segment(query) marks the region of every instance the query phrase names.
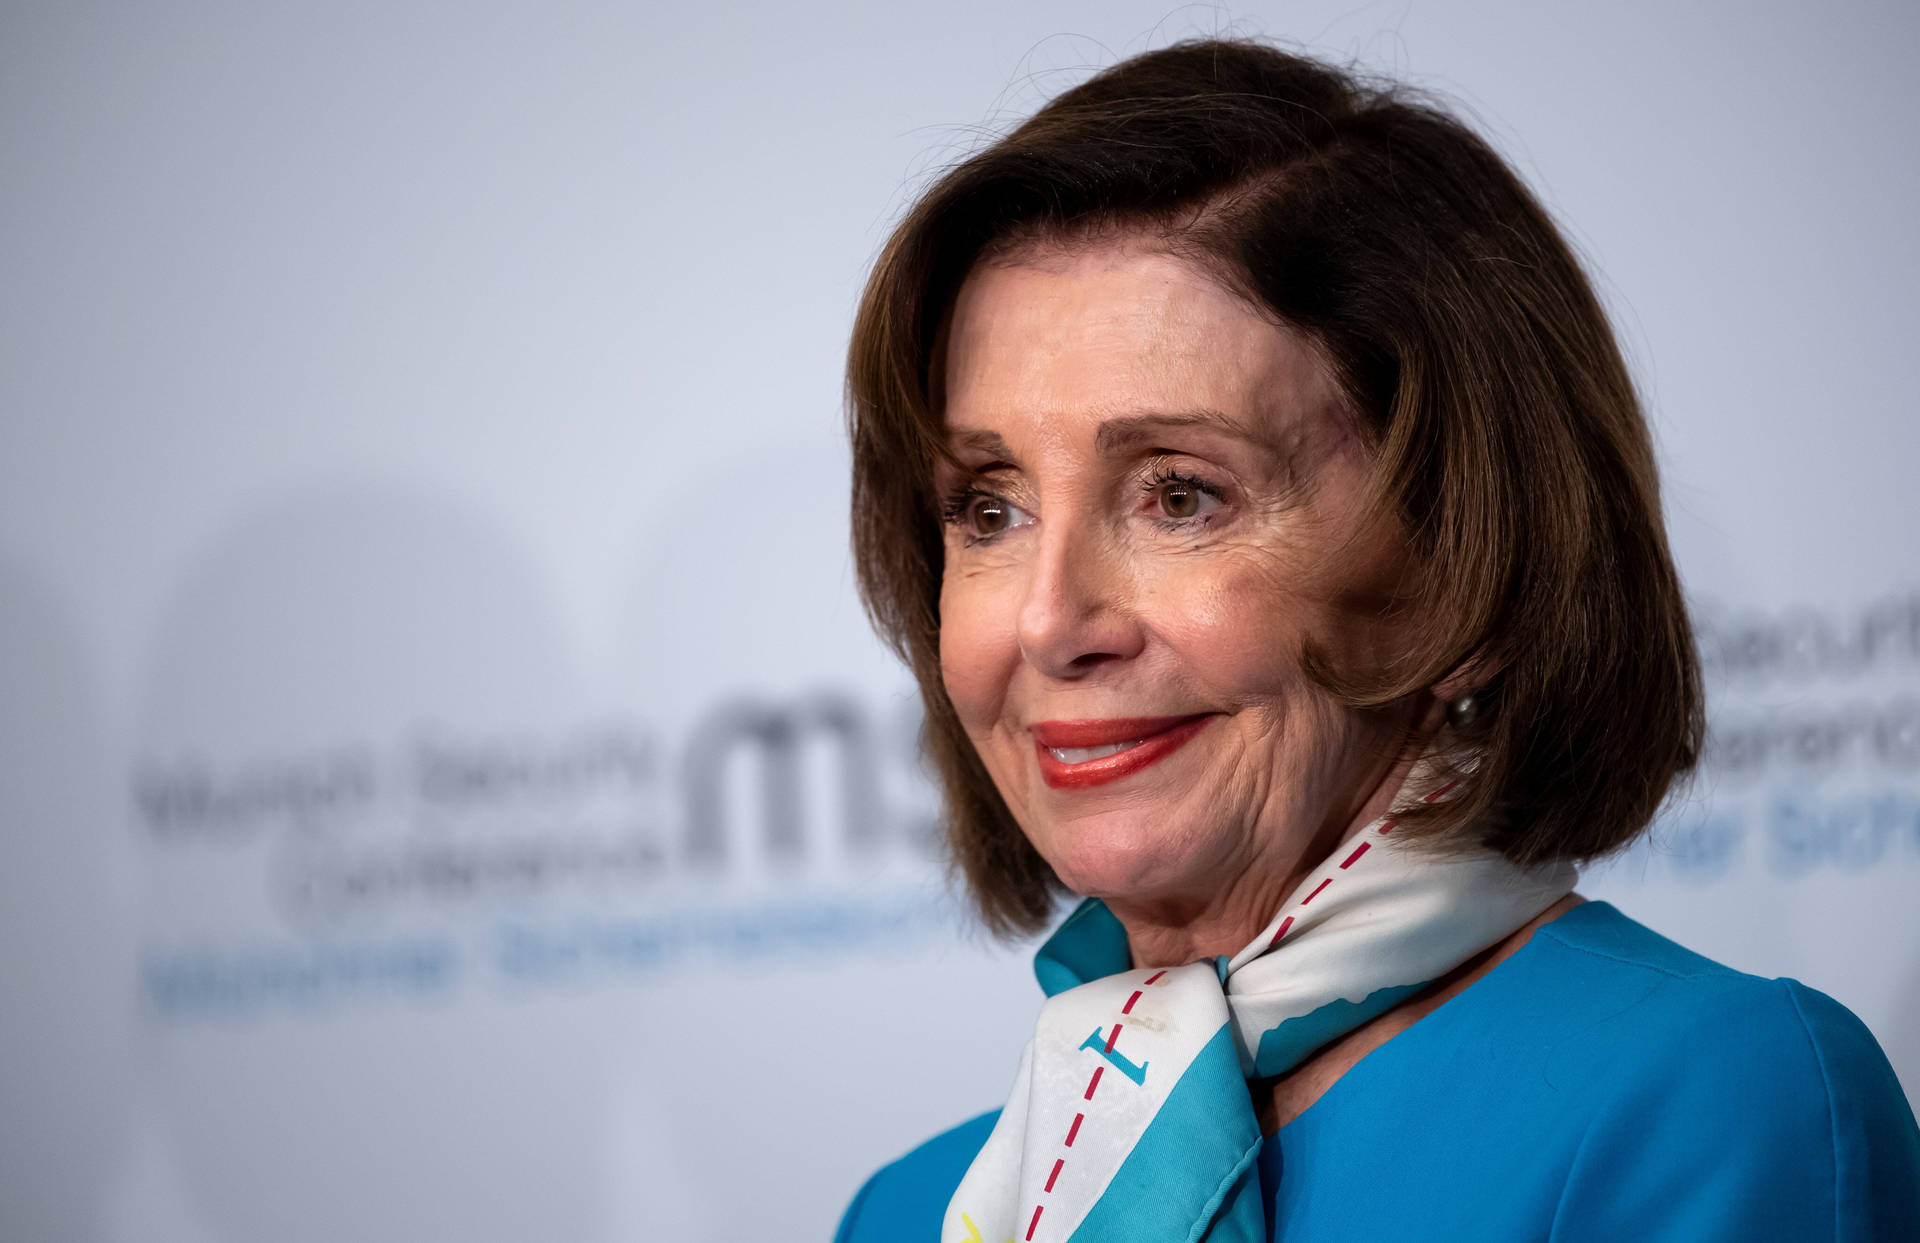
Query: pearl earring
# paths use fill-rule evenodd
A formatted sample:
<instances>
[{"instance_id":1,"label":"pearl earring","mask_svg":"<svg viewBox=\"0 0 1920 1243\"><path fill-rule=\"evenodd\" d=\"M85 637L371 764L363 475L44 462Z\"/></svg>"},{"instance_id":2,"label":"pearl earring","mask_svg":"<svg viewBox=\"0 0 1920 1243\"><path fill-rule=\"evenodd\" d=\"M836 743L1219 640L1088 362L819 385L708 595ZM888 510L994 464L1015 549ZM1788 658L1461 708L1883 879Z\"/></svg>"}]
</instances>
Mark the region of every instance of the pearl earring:
<instances>
[{"instance_id":1,"label":"pearl earring","mask_svg":"<svg viewBox=\"0 0 1920 1243\"><path fill-rule=\"evenodd\" d=\"M1470 692L1466 692L1449 701L1446 708L1447 720L1452 727L1459 729L1469 726L1477 719L1480 711L1479 700Z\"/></svg>"}]
</instances>

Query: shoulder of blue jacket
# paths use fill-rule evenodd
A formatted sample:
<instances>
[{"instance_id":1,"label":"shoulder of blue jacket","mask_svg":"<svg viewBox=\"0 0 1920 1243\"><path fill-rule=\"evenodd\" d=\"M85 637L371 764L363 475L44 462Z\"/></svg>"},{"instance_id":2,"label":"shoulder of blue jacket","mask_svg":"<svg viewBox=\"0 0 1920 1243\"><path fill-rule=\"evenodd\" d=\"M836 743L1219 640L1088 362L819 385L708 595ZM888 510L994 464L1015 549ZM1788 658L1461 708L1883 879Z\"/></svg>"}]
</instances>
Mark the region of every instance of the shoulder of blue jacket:
<instances>
[{"instance_id":1,"label":"shoulder of blue jacket","mask_svg":"<svg viewBox=\"0 0 1920 1243\"><path fill-rule=\"evenodd\" d=\"M1001 1111L993 1110L940 1133L875 1172L862 1187L846 1211L834 1240L838 1243L912 1243L916 1240L937 1241L942 1218L955 1189L992 1131Z\"/></svg>"}]
</instances>

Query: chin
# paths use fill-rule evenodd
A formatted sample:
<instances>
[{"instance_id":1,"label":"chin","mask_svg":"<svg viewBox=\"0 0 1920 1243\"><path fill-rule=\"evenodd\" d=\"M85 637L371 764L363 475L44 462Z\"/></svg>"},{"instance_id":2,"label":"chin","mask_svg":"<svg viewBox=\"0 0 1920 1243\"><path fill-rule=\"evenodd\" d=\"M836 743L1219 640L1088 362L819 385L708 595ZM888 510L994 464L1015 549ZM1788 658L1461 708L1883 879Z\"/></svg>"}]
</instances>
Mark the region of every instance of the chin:
<instances>
[{"instance_id":1,"label":"chin","mask_svg":"<svg viewBox=\"0 0 1920 1243\"><path fill-rule=\"evenodd\" d=\"M1196 885L1210 889L1222 888L1232 877L1205 878L1208 872L1220 872L1203 856L1215 852L1196 851L1196 839L1208 836L1188 829L1170 829L1167 819L1134 809L1052 825L1043 845L1036 839L1037 846L1063 884L1075 894L1106 899L1150 899L1194 891Z\"/></svg>"}]
</instances>

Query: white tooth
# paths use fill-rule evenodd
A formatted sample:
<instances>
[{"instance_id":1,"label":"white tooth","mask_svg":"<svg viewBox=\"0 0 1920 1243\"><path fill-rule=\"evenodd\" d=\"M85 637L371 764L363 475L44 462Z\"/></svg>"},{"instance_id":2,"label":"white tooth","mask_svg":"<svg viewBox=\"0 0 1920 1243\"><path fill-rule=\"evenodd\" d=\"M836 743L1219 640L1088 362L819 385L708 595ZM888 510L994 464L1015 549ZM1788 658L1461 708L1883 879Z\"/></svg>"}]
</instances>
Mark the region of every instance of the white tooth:
<instances>
[{"instance_id":1,"label":"white tooth","mask_svg":"<svg viewBox=\"0 0 1920 1243\"><path fill-rule=\"evenodd\" d=\"M1089 748L1048 748L1051 754L1061 763L1074 764L1106 757L1139 745L1141 740Z\"/></svg>"}]
</instances>

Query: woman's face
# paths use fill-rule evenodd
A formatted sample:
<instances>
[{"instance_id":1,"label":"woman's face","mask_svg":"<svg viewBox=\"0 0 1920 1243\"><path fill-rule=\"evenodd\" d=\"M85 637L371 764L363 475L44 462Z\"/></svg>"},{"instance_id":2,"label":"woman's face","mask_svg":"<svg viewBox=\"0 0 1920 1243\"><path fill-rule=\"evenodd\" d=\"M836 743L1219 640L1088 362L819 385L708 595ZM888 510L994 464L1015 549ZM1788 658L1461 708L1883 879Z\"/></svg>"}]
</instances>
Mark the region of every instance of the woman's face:
<instances>
[{"instance_id":1,"label":"woman's face","mask_svg":"<svg viewBox=\"0 0 1920 1243\"><path fill-rule=\"evenodd\" d=\"M962 723L1021 828L1071 890L1107 899L1119 914L1241 908L1257 930L1297 878L1354 826L1380 813L1398 781L1393 750L1414 709L1361 713L1341 707L1307 678L1299 661L1304 643L1314 640L1342 667L1385 660L1391 642L1379 620L1404 567L1397 530L1361 526L1368 465L1326 367L1303 336L1274 324L1190 266L1139 241L1026 254L972 271L957 296L946 347L944 427L965 473L943 466L938 483L947 503L940 628L943 681Z\"/></svg>"}]
</instances>

